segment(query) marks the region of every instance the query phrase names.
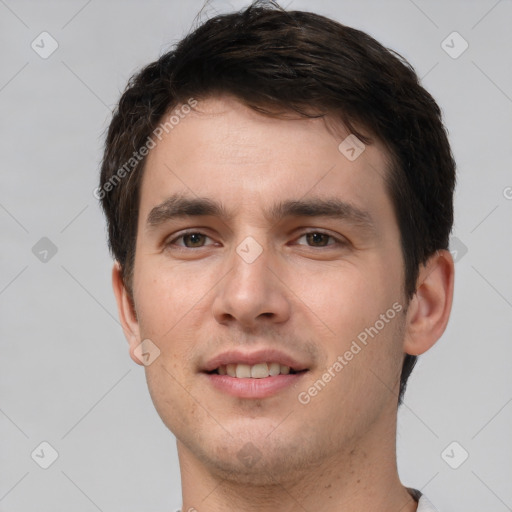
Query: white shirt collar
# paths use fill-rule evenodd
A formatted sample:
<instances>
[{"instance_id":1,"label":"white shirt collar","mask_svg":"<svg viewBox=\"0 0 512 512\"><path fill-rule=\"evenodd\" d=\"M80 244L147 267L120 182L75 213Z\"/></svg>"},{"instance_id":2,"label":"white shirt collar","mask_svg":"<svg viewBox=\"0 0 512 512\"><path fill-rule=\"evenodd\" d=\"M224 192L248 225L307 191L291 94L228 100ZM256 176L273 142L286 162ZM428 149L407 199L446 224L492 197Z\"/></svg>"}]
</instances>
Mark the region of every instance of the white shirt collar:
<instances>
[{"instance_id":1,"label":"white shirt collar","mask_svg":"<svg viewBox=\"0 0 512 512\"><path fill-rule=\"evenodd\" d=\"M417 512L437 512L437 511L430 501L418 490L412 488L408 488L408 490L413 497L418 500Z\"/></svg>"}]
</instances>

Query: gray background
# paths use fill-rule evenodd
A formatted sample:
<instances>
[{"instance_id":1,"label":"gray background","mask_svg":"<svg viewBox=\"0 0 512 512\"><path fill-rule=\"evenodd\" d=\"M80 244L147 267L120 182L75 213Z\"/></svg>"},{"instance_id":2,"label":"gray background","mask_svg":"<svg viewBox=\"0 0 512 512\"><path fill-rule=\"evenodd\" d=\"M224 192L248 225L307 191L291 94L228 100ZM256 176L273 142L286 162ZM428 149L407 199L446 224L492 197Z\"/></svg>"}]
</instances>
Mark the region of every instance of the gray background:
<instances>
[{"instance_id":1,"label":"gray background","mask_svg":"<svg viewBox=\"0 0 512 512\"><path fill-rule=\"evenodd\" d=\"M0 511L172 511L180 505L180 484L174 439L157 416L147 390L143 368L135 365L128 356L128 346L120 328L110 282L111 260L106 247L105 224L92 192L96 184L104 134L114 105L132 72L160 55L188 31L203 1L30 1L0 0L0 94L1 130L0 223L2 236L0 270L1 357L0 362ZM365 31L408 58L442 107L459 168L453 248L457 251L455 300L447 332L430 352L422 356L411 378L403 407L399 411L398 458L402 483L422 490L441 511L512 511L512 384L511 380L512 338L512 222L511 124L512 112L512 4L511 0L449 1L403 0L379 1L282 2L290 8L313 10ZM30 47L43 30L49 32L60 46L45 60ZM441 43L456 30L470 45L456 60L446 53ZM37 465L51 453L38 445L48 441L60 455L47 470ZM204 16L228 9L230 2L214 2ZM451 38L447 43L459 52L462 40ZM43 236L51 240L58 252L44 253L49 247ZM463 459L465 449L469 458L455 470ZM237 9L246 3L231 2ZM444 451L454 440L459 444Z\"/></svg>"}]
</instances>

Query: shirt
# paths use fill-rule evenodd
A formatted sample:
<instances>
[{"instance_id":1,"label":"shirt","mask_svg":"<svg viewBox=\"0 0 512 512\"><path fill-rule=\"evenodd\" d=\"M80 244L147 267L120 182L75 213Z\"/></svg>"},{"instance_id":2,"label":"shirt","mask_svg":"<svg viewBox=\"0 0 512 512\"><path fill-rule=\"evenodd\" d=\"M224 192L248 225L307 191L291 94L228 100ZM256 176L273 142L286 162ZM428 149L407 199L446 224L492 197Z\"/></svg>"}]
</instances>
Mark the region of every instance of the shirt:
<instances>
[{"instance_id":1,"label":"shirt","mask_svg":"<svg viewBox=\"0 0 512 512\"><path fill-rule=\"evenodd\" d=\"M417 512L437 512L437 511L429 500L418 490L411 488L407 488L409 492L415 500L418 500Z\"/></svg>"}]
</instances>

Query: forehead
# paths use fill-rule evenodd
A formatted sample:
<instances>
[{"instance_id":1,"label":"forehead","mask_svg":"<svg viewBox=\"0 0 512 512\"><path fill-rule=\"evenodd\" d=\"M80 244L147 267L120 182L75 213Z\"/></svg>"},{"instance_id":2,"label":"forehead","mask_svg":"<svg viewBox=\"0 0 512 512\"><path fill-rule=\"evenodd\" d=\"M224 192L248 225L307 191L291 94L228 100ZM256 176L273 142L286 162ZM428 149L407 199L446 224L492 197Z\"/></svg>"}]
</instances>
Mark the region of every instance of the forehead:
<instances>
[{"instance_id":1,"label":"forehead","mask_svg":"<svg viewBox=\"0 0 512 512\"><path fill-rule=\"evenodd\" d=\"M211 197L232 207L229 211L238 212L250 209L254 214L258 204L268 211L278 198L294 200L309 196L336 195L347 203L364 210L369 206L379 216L379 209L390 206L385 187L385 177L389 160L383 145L378 142L364 147L364 151L354 159L350 159L340 146L350 134L341 124L326 123L324 119L299 118L297 114L290 113L278 118L261 114L230 97L217 97L201 100L193 110L179 117L179 121L166 131L147 156L141 190L140 221L145 220L153 207L176 193L189 196Z\"/></svg>"}]
</instances>

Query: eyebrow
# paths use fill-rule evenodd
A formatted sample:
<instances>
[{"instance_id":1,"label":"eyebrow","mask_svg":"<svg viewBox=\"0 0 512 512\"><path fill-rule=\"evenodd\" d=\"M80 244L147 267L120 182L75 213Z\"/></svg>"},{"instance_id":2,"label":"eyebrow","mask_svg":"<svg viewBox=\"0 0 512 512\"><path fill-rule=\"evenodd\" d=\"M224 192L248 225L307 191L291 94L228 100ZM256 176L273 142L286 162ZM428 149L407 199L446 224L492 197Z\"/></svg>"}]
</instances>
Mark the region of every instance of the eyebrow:
<instances>
[{"instance_id":1,"label":"eyebrow","mask_svg":"<svg viewBox=\"0 0 512 512\"><path fill-rule=\"evenodd\" d=\"M361 228L371 231L375 231L375 224L371 216L368 212L337 198L308 198L310 199L288 200L282 201L274 205L263 213L267 220L274 222L290 217L323 217L347 221ZM170 220L180 218L206 216L218 217L226 222L231 222L236 215L227 210L222 203L210 198L198 197L194 198L175 193L153 208L148 215L146 223L147 228L152 229L157 227Z\"/></svg>"}]
</instances>

